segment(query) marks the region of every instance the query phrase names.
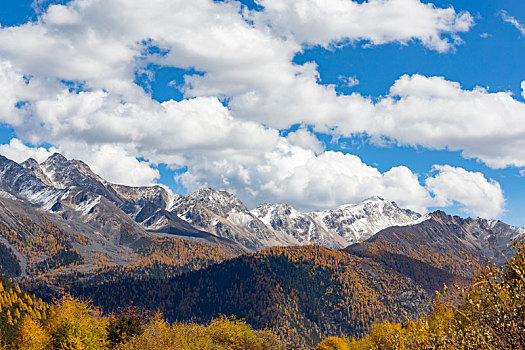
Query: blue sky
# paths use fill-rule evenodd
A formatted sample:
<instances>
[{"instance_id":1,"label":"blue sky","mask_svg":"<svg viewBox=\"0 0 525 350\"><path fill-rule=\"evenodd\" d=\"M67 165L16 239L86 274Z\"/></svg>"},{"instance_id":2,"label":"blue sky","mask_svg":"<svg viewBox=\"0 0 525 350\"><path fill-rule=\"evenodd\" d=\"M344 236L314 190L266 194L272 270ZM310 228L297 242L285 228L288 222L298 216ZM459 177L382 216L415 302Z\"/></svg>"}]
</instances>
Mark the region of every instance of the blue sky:
<instances>
[{"instance_id":1,"label":"blue sky","mask_svg":"<svg viewBox=\"0 0 525 350\"><path fill-rule=\"evenodd\" d=\"M9 105L24 102L23 107L0 109L0 152L17 160L30 156L45 158L53 149L86 161L99 173L112 181L136 185L159 182L182 194L204 185L233 192L252 207L263 202L288 202L303 210L320 209L379 195L417 211L441 209L453 214L491 217L525 227L525 156L524 103L522 84L525 79L525 2L518 0L486 1L440 1L390 0L382 4L333 0L325 3L313 0L285 1L280 8L274 1L246 2L216 2L201 0L189 5L174 1L169 9L158 0L141 10L141 2L112 0L105 3L85 6L76 1L1 1L0 6L0 60L4 63L1 82L11 94L0 102ZM31 82L24 85L17 76Z\"/></svg>"}]
</instances>

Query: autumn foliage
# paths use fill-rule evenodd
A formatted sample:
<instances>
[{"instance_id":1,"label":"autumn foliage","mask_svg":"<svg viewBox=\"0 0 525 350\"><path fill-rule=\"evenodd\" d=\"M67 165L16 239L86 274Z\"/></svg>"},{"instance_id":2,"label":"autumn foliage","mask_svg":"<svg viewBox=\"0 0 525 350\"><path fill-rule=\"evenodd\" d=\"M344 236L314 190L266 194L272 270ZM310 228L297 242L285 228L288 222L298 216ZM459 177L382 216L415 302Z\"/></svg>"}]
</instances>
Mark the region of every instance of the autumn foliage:
<instances>
[{"instance_id":1,"label":"autumn foliage","mask_svg":"<svg viewBox=\"0 0 525 350\"><path fill-rule=\"evenodd\" d=\"M464 292L464 303L458 307L452 306L438 293L430 313L422 318L400 324L386 321L373 325L370 332L359 340L338 338L340 343L344 342L351 350L366 349L472 349L505 349L512 350L525 349L525 239L514 243L514 255L503 268L491 266L480 269L471 287ZM336 347L325 347L329 338L319 344L318 349L339 349Z\"/></svg>"},{"instance_id":2,"label":"autumn foliage","mask_svg":"<svg viewBox=\"0 0 525 350\"><path fill-rule=\"evenodd\" d=\"M274 335L268 331L255 330L243 321L230 317L221 316L204 325L192 323L168 323L159 312L149 317L136 313L126 312L120 315L104 316L101 311L90 303L65 295L54 302L49 308L49 317L45 320L38 319L28 312L18 323L16 334L12 341L3 340L2 346L15 350L107 350L111 349L126 350L171 350L176 349L193 350L278 350L282 348Z\"/></svg>"}]
</instances>

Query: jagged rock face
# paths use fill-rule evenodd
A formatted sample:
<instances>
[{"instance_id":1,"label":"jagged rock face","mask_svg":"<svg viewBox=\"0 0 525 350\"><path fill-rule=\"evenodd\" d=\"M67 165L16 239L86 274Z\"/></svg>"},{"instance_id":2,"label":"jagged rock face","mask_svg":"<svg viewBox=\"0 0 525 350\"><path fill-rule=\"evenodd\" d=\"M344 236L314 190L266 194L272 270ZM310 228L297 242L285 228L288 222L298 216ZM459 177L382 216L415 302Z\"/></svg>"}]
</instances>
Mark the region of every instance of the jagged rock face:
<instances>
[{"instance_id":1,"label":"jagged rock face","mask_svg":"<svg viewBox=\"0 0 525 350\"><path fill-rule=\"evenodd\" d=\"M46 184L57 189L65 189L73 187L77 187L85 191L103 196L116 203L120 203L121 199L114 190L107 182L91 171L88 165L78 160L69 160L60 154L55 153L42 163L38 165L29 160L21 164L34 172L32 173L41 180Z\"/></svg>"},{"instance_id":2,"label":"jagged rock face","mask_svg":"<svg viewBox=\"0 0 525 350\"><path fill-rule=\"evenodd\" d=\"M270 229L256 217L250 213L244 204L234 196L224 191L216 191L208 188L204 188L186 197L179 198L173 205L172 210L182 219L198 228L212 233L218 236L232 240L239 243L248 251L260 250L275 245L288 245L296 243L288 238Z\"/></svg>"},{"instance_id":3,"label":"jagged rock face","mask_svg":"<svg viewBox=\"0 0 525 350\"><path fill-rule=\"evenodd\" d=\"M47 186L54 187L52 183L42 170L39 163L35 160L32 158L30 158L25 161L19 164L23 167L27 169Z\"/></svg>"},{"instance_id":4,"label":"jagged rock face","mask_svg":"<svg viewBox=\"0 0 525 350\"><path fill-rule=\"evenodd\" d=\"M365 240L377 232L387 227L410 225L417 223L422 217L420 214L399 208L395 202L390 202L378 197L374 197L356 204L342 206L336 209L312 214L327 230L334 231L340 236L344 238L348 244Z\"/></svg>"},{"instance_id":5,"label":"jagged rock face","mask_svg":"<svg viewBox=\"0 0 525 350\"><path fill-rule=\"evenodd\" d=\"M132 240L145 235L145 230L125 213L117 207L116 203L123 202L106 182L92 172L87 165L79 161L70 161L58 154L54 154L40 165L31 158L20 165L1 156L0 161L0 190L8 193L21 202L22 207L29 205L35 209L39 209L41 214L61 227L71 228L71 232L81 233L94 240L101 239L107 244L119 246L124 240Z\"/></svg>"},{"instance_id":6,"label":"jagged rock face","mask_svg":"<svg viewBox=\"0 0 525 350\"><path fill-rule=\"evenodd\" d=\"M442 246L451 251L471 253L482 257L486 257L498 264L503 264L505 259L498 250L508 257L512 256L511 245L511 240L516 239L525 234L525 228L511 226L496 220L488 220L480 218L474 219L448 215L442 211L437 211L431 214L431 219L439 227L434 227L434 230L427 229L430 224L419 227L424 234L419 237L424 238L428 237L424 242L436 249L438 245Z\"/></svg>"},{"instance_id":7,"label":"jagged rock face","mask_svg":"<svg viewBox=\"0 0 525 350\"><path fill-rule=\"evenodd\" d=\"M508 225L498 221L481 219L463 218L448 215L440 210L429 214L429 219L414 225L399 227L389 227L379 232L364 242L350 246L346 249L352 251L386 251L396 254L406 255L428 263L438 268L460 275L469 276L472 272L466 260L466 255L474 261L482 264L488 259L499 265L505 263L505 258L498 252L491 247L487 243L495 247L508 257L512 256L511 239L515 239L525 234L525 229Z\"/></svg>"},{"instance_id":8,"label":"jagged rock face","mask_svg":"<svg viewBox=\"0 0 525 350\"><path fill-rule=\"evenodd\" d=\"M420 214L399 208L394 202L386 201L378 197L374 197L357 204L347 205L331 210L307 213L302 213L285 204L265 204L253 210L252 213L259 218L267 225L276 230L285 232L293 236L301 243L312 243L335 248L343 248L352 243L359 242L368 238L382 229L392 226L411 225L424 219Z\"/></svg>"},{"instance_id":9,"label":"jagged rock face","mask_svg":"<svg viewBox=\"0 0 525 350\"><path fill-rule=\"evenodd\" d=\"M100 200L95 204L96 196L102 197L115 205L146 229L158 232L179 233L186 236L185 226L177 217L189 224L197 231L206 231L214 235L238 242L248 251L260 250L272 246L318 244L333 248L343 248L351 243L365 239L388 225L411 224L419 215L398 208L395 204L378 199L353 206L346 206L330 211L310 213L301 213L287 205L265 205L250 211L238 198L227 192L204 188L186 197L172 194L161 186L133 187L113 184L106 181L91 171L85 163L77 160L69 160L59 154L54 154L41 164L32 159L27 159L21 166L13 162L9 163L12 185L6 187L16 195L20 195L21 185L25 188L25 197L33 203L40 202L44 210L59 212L69 209L86 215L94 209L90 205L100 205ZM76 204L71 192L72 188L77 188L94 197ZM25 177L22 185L15 182L20 173ZM70 212L61 214L72 216ZM79 196L76 189L74 196Z\"/></svg>"},{"instance_id":10,"label":"jagged rock face","mask_svg":"<svg viewBox=\"0 0 525 350\"><path fill-rule=\"evenodd\" d=\"M193 205L198 203L203 205L208 209L220 217L227 218L230 213L245 213L249 211L240 200L230 193L223 191L217 191L210 188L203 188L187 196L186 202Z\"/></svg>"},{"instance_id":11,"label":"jagged rock face","mask_svg":"<svg viewBox=\"0 0 525 350\"><path fill-rule=\"evenodd\" d=\"M33 159L29 159L21 164L21 165L29 170L46 185L58 189L67 189L73 187L77 187L87 192L102 196L114 203L134 219L139 222L145 220L152 215L159 209L165 209L170 203L171 198L168 192L160 186L142 187L135 187L112 184L103 179L99 176L92 172L88 165L81 161L77 160L69 160L57 153L55 153L40 165Z\"/></svg>"},{"instance_id":12,"label":"jagged rock face","mask_svg":"<svg viewBox=\"0 0 525 350\"><path fill-rule=\"evenodd\" d=\"M69 160L57 153L56 153L40 164L33 159L29 159L20 165L31 171L34 176L42 181L46 186L56 189L70 189L74 187L82 190L92 195L98 195L113 203L133 219L140 223L147 220L159 210L163 210L167 208L173 200L172 195L161 186L134 187L114 184L108 182L92 172L88 165L81 161L77 160ZM59 203L54 203L52 209L56 211L63 206ZM78 209L84 212L84 206L80 206Z\"/></svg>"},{"instance_id":13,"label":"jagged rock face","mask_svg":"<svg viewBox=\"0 0 525 350\"><path fill-rule=\"evenodd\" d=\"M31 171L24 168L15 162L0 155L0 188L4 191L10 193L11 195L18 196L25 193L29 195L32 194L44 191L46 189L46 185L39 179L32 174Z\"/></svg>"},{"instance_id":14,"label":"jagged rock face","mask_svg":"<svg viewBox=\"0 0 525 350\"><path fill-rule=\"evenodd\" d=\"M118 206L135 220L140 223L148 219L159 210L166 210L171 205L173 201L182 196L178 195L172 195L161 186L141 187L134 187L119 185L112 185L112 187L121 198L122 202L123 203Z\"/></svg>"},{"instance_id":15,"label":"jagged rock face","mask_svg":"<svg viewBox=\"0 0 525 350\"><path fill-rule=\"evenodd\" d=\"M315 216L308 213L303 213L299 212L291 206L286 204L264 204L251 211L251 212L270 228L284 233L296 239L301 244L316 244L334 248L342 248L348 244L338 235L325 229L319 222L315 220Z\"/></svg>"}]
</instances>

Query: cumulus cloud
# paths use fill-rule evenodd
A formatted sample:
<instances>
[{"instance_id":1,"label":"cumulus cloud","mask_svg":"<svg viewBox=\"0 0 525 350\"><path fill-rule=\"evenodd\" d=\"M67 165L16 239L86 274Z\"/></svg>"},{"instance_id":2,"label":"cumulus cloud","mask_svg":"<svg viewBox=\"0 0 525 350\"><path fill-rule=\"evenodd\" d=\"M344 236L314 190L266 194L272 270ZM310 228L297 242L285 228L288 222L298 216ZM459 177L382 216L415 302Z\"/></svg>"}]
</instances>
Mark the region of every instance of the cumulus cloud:
<instances>
[{"instance_id":1,"label":"cumulus cloud","mask_svg":"<svg viewBox=\"0 0 525 350\"><path fill-rule=\"evenodd\" d=\"M23 142L16 138L12 138L8 144L4 144L0 145L0 154L6 157L19 163L24 161L28 159L28 158L32 158L39 162L42 162L54 153L59 151L55 148L51 147L48 149L41 147L30 147L24 144Z\"/></svg>"},{"instance_id":2,"label":"cumulus cloud","mask_svg":"<svg viewBox=\"0 0 525 350\"><path fill-rule=\"evenodd\" d=\"M291 145L283 138L276 149L265 154L263 158L251 163L234 162L224 159L207 162L196 160L191 164L189 172L182 174L178 178L190 191L205 186L227 189L234 192L250 206L254 206L264 202L281 202L292 203L300 209L309 210L323 208L330 208L347 203L353 203L374 195L378 195L396 201L401 205L422 212L431 201L429 194L419 183L417 176L405 167L396 167L384 173L363 163L359 157L339 152L327 151L317 155L313 151Z\"/></svg>"},{"instance_id":3,"label":"cumulus cloud","mask_svg":"<svg viewBox=\"0 0 525 350\"><path fill-rule=\"evenodd\" d=\"M437 8L432 4L425 4L417 0L389 0L383 1L373 0L360 3L352 1L338 0L328 2L320 0L259 0L258 4L264 7L264 11L255 15L256 19L267 22L272 30L279 36L288 36L306 44L328 46L347 41L365 40L375 45L391 42L398 42L405 43L411 40L418 40L428 47L441 52L448 51L458 42L457 33L468 31L474 23L472 16L466 12L458 13L451 7L444 9ZM446 37L447 33L452 36L452 41Z\"/></svg>"},{"instance_id":4,"label":"cumulus cloud","mask_svg":"<svg viewBox=\"0 0 525 350\"><path fill-rule=\"evenodd\" d=\"M69 151L64 154L70 158L79 158L89 164L93 171L98 174L103 174L103 178L114 183L132 186L142 186L155 184L156 180L160 177L159 171L153 167L151 163L147 161L139 161L135 154L131 154L123 148L116 145L107 144L103 145L84 145L74 144L69 147Z\"/></svg>"},{"instance_id":5,"label":"cumulus cloud","mask_svg":"<svg viewBox=\"0 0 525 350\"><path fill-rule=\"evenodd\" d=\"M280 138L278 130L299 124L340 137L364 132L378 139L385 137L404 144L437 148L462 149L466 157L476 157L495 167L524 164L522 126L523 105L506 93L490 93L482 88L466 92L456 83L433 77L403 76L393 86L388 97L373 101L358 94L338 95L332 85L320 85L316 63L294 64L292 58L307 45L335 46L361 40L374 45L392 42L405 44L414 41L439 52L449 51L460 42L458 34L469 30L473 23L469 14L412 0L331 1L326 7L318 0L283 1L261 0L262 11L249 11L237 2L136 0L74 1L62 5L52 5L43 11L38 21L0 29L0 121L12 126L20 140L32 145L52 144L68 156L82 159L110 181L136 185L152 183L160 176L154 165L187 166L189 170L179 178L190 189L204 185L231 190L252 204L268 201L286 201L303 208L321 208L357 201L372 195L380 195L416 210L423 210L434 203L432 197L411 170L401 166L382 173L353 155L324 151L324 145L305 127ZM134 83L135 72L147 69L149 64L193 69L204 74L187 75L181 88L186 100L159 103ZM1 149L14 154L46 154L43 148L30 149L13 141Z\"/></svg>"},{"instance_id":6,"label":"cumulus cloud","mask_svg":"<svg viewBox=\"0 0 525 350\"><path fill-rule=\"evenodd\" d=\"M288 134L286 138L289 143L293 145L299 146L305 149L313 150L316 153L321 153L325 148L322 142L320 142L318 138L305 128L300 128L295 131Z\"/></svg>"},{"instance_id":7,"label":"cumulus cloud","mask_svg":"<svg viewBox=\"0 0 525 350\"><path fill-rule=\"evenodd\" d=\"M525 167L525 104L515 99L511 92L491 92L483 88L465 90L456 82L449 81L442 77L427 77L420 75L404 75L395 82L388 95L375 101L355 93L350 95L338 95L332 86L320 86L312 74L298 75L292 87L282 89L278 86L268 93L252 92L249 97L232 98L231 107L235 115L262 121L277 128L287 127L299 121L313 125L316 131L349 137L353 135L365 133L371 136L373 140L380 141L390 139L401 145L421 146L433 149L447 149L455 151L462 151L463 157L479 159L492 168L503 168L509 166ZM285 93L287 89L294 92L292 96Z\"/></svg>"},{"instance_id":8,"label":"cumulus cloud","mask_svg":"<svg viewBox=\"0 0 525 350\"><path fill-rule=\"evenodd\" d=\"M132 185L151 184L158 176L158 172L150 167L150 163L137 161L136 157L142 157L156 164L163 163L184 166L189 158L205 154L211 158L227 158L241 160L257 159L276 145L279 139L279 131L267 128L254 122L234 119L224 105L215 97L188 99L180 102L168 101L161 103L152 101L123 103L121 95L101 90L78 93L56 87L49 90L58 92L33 99L30 93L24 92L20 95L26 102L25 110L21 111L15 107L9 112L21 120L14 124L18 135L34 144L48 143L59 146L67 155L85 160L104 177L111 181ZM294 139L304 144L314 142L313 136L299 133ZM15 142L10 149L19 144ZM19 84L27 85L23 80Z\"/></svg>"},{"instance_id":9,"label":"cumulus cloud","mask_svg":"<svg viewBox=\"0 0 525 350\"><path fill-rule=\"evenodd\" d=\"M460 204L465 212L479 216L489 218L495 218L503 212L505 203L503 192L498 182L491 179L487 180L482 173L465 171L465 169L453 167L448 165L434 165L434 170L438 172L434 177L430 177L425 180L426 186L435 196L436 204L440 206L448 206L456 203Z\"/></svg>"},{"instance_id":10,"label":"cumulus cloud","mask_svg":"<svg viewBox=\"0 0 525 350\"><path fill-rule=\"evenodd\" d=\"M0 154L19 163L31 158L40 163L56 152L60 152L71 158L79 158L89 164L94 172L98 174L103 174L105 179L111 182L134 186L149 185L154 184L154 180L160 177L158 170L152 168L148 162L140 161L134 156L128 154L123 150L118 147L111 145L106 145L99 147L85 145L85 150L78 144L71 145L68 151L62 151L53 147L36 147L28 146L18 139L13 137L9 143L0 145Z\"/></svg>"},{"instance_id":11,"label":"cumulus cloud","mask_svg":"<svg viewBox=\"0 0 525 350\"><path fill-rule=\"evenodd\" d=\"M524 99L525 97L525 81L522 81L521 84L522 93L521 94Z\"/></svg>"},{"instance_id":12,"label":"cumulus cloud","mask_svg":"<svg viewBox=\"0 0 525 350\"><path fill-rule=\"evenodd\" d=\"M483 174L449 166L434 165L433 170L438 173L434 176L423 179L425 186L421 185L419 176L406 167L398 166L384 172L366 164L357 156L340 152L326 151L317 155L313 152L290 144L283 138L274 151L265 154L264 158L254 163L245 163L233 162L225 159L210 161L194 160L188 172L177 177L191 192L205 185L235 192L249 206L253 207L263 202L281 202L292 203L301 210L310 210L331 208L348 203L355 203L375 194L397 202L400 206L424 213L428 207L443 207L459 204L466 213L483 217L496 217L502 213L505 204L503 192L498 182L486 179Z\"/></svg>"},{"instance_id":13,"label":"cumulus cloud","mask_svg":"<svg viewBox=\"0 0 525 350\"><path fill-rule=\"evenodd\" d=\"M483 88L476 88L472 90L464 90L458 83L449 81L441 77L426 77L419 75L404 75L390 88L390 95L374 106L374 113L371 119L363 121L361 130L378 137L385 136L405 145L418 145L435 149L462 150L465 158L477 158L493 168L501 168L511 165L519 167L525 167L525 104L516 100L509 91L492 93Z\"/></svg>"}]
</instances>

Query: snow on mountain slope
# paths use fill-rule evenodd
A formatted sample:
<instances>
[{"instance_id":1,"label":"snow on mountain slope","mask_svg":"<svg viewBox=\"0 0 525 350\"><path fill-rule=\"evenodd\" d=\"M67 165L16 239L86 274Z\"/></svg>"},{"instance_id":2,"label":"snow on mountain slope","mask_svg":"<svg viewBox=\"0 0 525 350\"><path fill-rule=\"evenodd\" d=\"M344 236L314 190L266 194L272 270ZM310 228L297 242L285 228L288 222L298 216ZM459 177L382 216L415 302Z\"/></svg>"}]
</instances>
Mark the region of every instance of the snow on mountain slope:
<instances>
[{"instance_id":1,"label":"snow on mountain slope","mask_svg":"<svg viewBox=\"0 0 525 350\"><path fill-rule=\"evenodd\" d=\"M25 168L29 170L46 185L55 189L65 189L76 187L94 194L104 197L113 203L138 222L144 221L153 215L159 209L166 209L173 201L173 194L161 186L154 186L134 187L114 184L110 183L99 176L92 171L87 164L79 160L69 160L60 154L56 153L40 164L33 159L29 159L20 164Z\"/></svg>"},{"instance_id":2,"label":"snow on mountain slope","mask_svg":"<svg viewBox=\"0 0 525 350\"><path fill-rule=\"evenodd\" d=\"M373 197L359 203L344 205L336 209L324 211L305 213L299 212L289 205L283 204L265 204L251 211L256 216L270 228L290 234L303 244L318 244L336 248L343 248L352 243L363 241L386 227L394 226L411 225L427 218L417 213L399 208L394 202L390 202L378 197Z\"/></svg>"},{"instance_id":3,"label":"snow on mountain slope","mask_svg":"<svg viewBox=\"0 0 525 350\"><path fill-rule=\"evenodd\" d=\"M218 191L208 188L203 188L185 197L182 197L174 203L172 210L182 219L196 227L212 233L218 236L238 242L249 251L260 250L272 246L295 245L299 243L294 238L269 228L250 212L240 200L228 192L222 191Z\"/></svg>"},{"instance_id":4,"label":"snow on mountain slope","mask_svg":"<svg viewBox=\"0 0 525 350\"><path fill-rule=\"evenodd\" d=\"M395 202L390 202L378 197L373 197L356 204L345 205L333 210L310 213L321 226L330 231L333 231L345 239L348 243L352 243L365 240L377 232L387 227L396 226L413 225L425 219L421 214L412 211L399 208Z\"/></svg>"},{"instance_id":5,"label":"snow on mountain slope","mask_svg":"<svg viewBox=\"0 0 525 350\"><path fill-rule=\"evenodd\" d=\"M42 209L55 212L67 209L77 211L83 215L88 215L100 204L96 200L100 196L117 206L145 229L156 231L194 233L177 218L189 224L197 230L206 231L214 235L238 242L248 251L260 250L272 246L318 244L333 248L342 248L351 243L366 239L379 230L390 225L410 224L418 219L420 215L398 208L395 204L376 198L354 205L347 205L334 210L311 213L301 213L288 205L264 205L251 211L235 196L227 192L203 188L185 197L175 194L161 186L132 187L109 183L96 174L83 162L76 160L69 160L56 153L40 164L31 158L20 165L6 159L6 165L9 173L5 180L11 182L9 193L21 196L33 203L39 203ZM78 190L84 191L86 195L78 196ZM72 188L78 189L71 193Z\"/></svg>"},{"instance_id":6,"label":"snow on mountain slope","mask_svg":"<svg viewBox=\"0 0 525 350\"><path fill-rule=\"evenodd\" d=\"M320 223L315 220L315 216L308 213L303 213L299 212L291 206L286 204L263 204L250 212L270 228L276 231L281 232L292 237L297 240L299 244L303 245L308 244L317 244L335 248L341 248L348 245L344 239L333 232L326 229Z\"/></svg>"},{"instance_id":7,"label":"snow on mountain slope","mask_svg":"<svg viewBox=\"0 0 525 350\"><path fill-rule=\"evenodd\" d=\"M355 204L347 204L335 209L315 212L300 212L286 204L264 204L250 211L233 193L203 188L185 197L159 185L138 187L111 184L90 170L88 165L78 160L69 160L59 154L55 154L40 164L31 158L20 164L0 156L0 190L38 206L43 210L66 215L73 210L85 220L107 220L108 216L100 215L105 211L125 216L145 230L191 237L210 233L211 237L227 239L238 243L247 251L254 251L276 246L316 244L334 248L343 248L351 244L364 241L385 228L396 226L415 225L430 218L399 207L394 203L375 196ZM484 220L483 224L487 229L471 228L476 240L494 241L487 232L497 232L502 242L513 236L524 233L525 229L515 230L500 222Z\"/></svg>"}]
</instances>

